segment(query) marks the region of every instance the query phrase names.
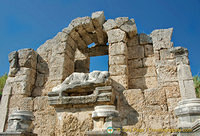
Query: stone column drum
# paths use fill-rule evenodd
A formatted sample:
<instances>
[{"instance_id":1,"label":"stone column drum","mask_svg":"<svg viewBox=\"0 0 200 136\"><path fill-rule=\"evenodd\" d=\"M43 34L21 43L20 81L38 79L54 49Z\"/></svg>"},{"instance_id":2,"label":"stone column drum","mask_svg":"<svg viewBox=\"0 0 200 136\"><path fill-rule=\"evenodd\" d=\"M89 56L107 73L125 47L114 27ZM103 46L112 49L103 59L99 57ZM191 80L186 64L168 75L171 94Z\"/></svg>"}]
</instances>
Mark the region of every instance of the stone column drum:
<instances>
[{"instance_id":1,"label":"stone column drum","mask_svg":"<svg viewBox=\"0 0 200 136\"><path fill-rule=\"evenodd\" d=\"M120 136L122 132L118 131L122 129L121 123L119 119L119 113L116 109L115 111L115 106L111 105L100 105L102 106L97 106L95 107L95 111L93 111L92 115L94 126L93 130L92 131L88 131L87 134L89 136L107 136L108 134L111 135ZM109 134L108 129L109 128L110 128L114 131L113 132Z\"/></svg>"},{"instance_id":2,"label":"stone column drum","mask_svg":"<svg viewBox=\"0 0 200 136\"><path fill-rule=\"evenodd\" d=\"M192 127L192 123L196 121L198 119L200 119L200 99L196 98L192 98L194 99L187 99L180 101L178 106L175 109L175 113L178 117L179 121L178 128L190 128Z\"/></svg>"},{"instance_id":3,"label":"stone column drum","mask_svg":"<svg viewBox=\"0 0 200 136\"><path fill-rule=\"evenodd\" d=\"M28 111L19 110L14 112L9 116L8 123L8 127L6 131L7 132L4 132L0 133L0 136L11 136L15 135L16 136L35 136L37 135L32 133L33 129L33 125L32 121L34 120L34 116L33 116L32 112Z\"/></svg>"}]
</instances>

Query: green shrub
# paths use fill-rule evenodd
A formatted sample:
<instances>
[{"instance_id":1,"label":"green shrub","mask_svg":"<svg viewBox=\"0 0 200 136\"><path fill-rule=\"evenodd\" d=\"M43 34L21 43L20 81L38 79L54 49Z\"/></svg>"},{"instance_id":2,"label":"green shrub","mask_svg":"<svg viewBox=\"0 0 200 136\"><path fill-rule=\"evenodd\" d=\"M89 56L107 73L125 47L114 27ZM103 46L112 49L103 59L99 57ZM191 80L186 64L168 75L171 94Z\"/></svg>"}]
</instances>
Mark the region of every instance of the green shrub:
<instances>
[{"instance_id":1,"label":"green shrub","mask_svg":"<svg viewBox=\"0 0 200 136\"><path fill-rule=\"evenodd\" d=\"M196 95L199 99L200 97L200 77L197 75L193 77L194 85L195 85Z\"/></svg>"},{"instance_id":2,"label":"green shrub","mask_svg":"<svg viewBox=\"0 0 200 136\"><path fill-rule=\"evenodd\" d=\"M5 74L4 75L0 77L0 95L2 95L3 88L6 82L8 76L9 75Z\"/></svg>"}]
</instances>

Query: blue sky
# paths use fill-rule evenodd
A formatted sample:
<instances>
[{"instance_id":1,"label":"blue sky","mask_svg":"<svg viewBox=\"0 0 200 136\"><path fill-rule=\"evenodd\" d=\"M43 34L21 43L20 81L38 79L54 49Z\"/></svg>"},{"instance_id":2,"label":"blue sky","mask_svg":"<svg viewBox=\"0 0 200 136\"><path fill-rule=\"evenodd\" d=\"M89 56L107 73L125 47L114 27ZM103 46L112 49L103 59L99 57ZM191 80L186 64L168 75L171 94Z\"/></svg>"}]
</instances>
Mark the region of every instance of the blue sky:
<instances>
[{"instance_id":1,"label":"blue sky","mask_svg":"<svg viewBox=\"0 0 200 136\"><path fill-rule=\"evenodd\" d=\"M8 54L12 51L24 48L31 48L36 49L47 40L55 36L60 31L69 24L72 19L83 16L91 16L91 13L95 11L103 10L107 19L125 16L135 19L139 34L140 33L150 33L155 29L174 27L174 31L172 39L174 46L182 46L188 48L191 67L193 75L197 75L200 70L200 29L200 0L0 0L0 72L0 76L9 71ZM106 69L107 60L105 58L95 59L91 59L92 64L91 69L97 69L101 70Z\"/></svg>"}]
</instances>

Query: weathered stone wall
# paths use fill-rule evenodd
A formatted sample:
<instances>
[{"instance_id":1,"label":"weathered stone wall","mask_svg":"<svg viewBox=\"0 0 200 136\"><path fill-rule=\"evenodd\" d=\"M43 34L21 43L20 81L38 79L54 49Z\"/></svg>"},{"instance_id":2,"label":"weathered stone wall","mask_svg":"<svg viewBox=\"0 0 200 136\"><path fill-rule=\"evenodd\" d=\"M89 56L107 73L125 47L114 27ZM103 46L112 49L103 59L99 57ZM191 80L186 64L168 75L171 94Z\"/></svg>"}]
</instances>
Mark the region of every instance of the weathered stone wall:
<instances>
[{"instance_id":1,"label":"weathered stone wall","mask_svg":"<svg viewBox=\"0 0 200 136\"><path fill-rule=\"evenodd\" d=\"M66 109L62 111L57 111L51 106L49 106L47 94L52 91L52 88L62 83L64 79L74 72L89 72L89 61L91 56L109 55L109 71L112 82L116 92L116 104L120 117L123 128L132 129L145 129L144 133L138 133L138 135L155 135L150 131L146 131L146 129L169 129L176 128L177 120L174 114L174 109L182 97L187 97L187 91L180 92L181 87L186 87L179 84L186 84L192 86L191 75L189 63L187 54L180 56L176 56L171 52L173 45L171 39L173 28L156 30L149 35L142 33L138 34L134 19L128 19L128 17L122 17L106 20L103 12L94 12L91 17L84 17L75 19L65 28L52 39L48 40L35 51L31 49L25 49L13 52L9 55L10 69L9 75L3 93L0 116L0 131L6 130L6 123L8 115L14 110L19 109L32 111L36 118L34 122L34 132L40 136L67 135L84 135L85 132L92 129L93 125L91 115L94 108L84 108L79 106ZM87 48L90 43L95 43L95 47ZM132 135L132 133L127 132L128 135ZM181 90L188 90L187 87ZM195 93L191 93L192 98ZM185 71L189 74L184 75ZM180 61L185 63L178 63ZM170 135L168 132L166 135Z\"/></svg>"}]
</instances>

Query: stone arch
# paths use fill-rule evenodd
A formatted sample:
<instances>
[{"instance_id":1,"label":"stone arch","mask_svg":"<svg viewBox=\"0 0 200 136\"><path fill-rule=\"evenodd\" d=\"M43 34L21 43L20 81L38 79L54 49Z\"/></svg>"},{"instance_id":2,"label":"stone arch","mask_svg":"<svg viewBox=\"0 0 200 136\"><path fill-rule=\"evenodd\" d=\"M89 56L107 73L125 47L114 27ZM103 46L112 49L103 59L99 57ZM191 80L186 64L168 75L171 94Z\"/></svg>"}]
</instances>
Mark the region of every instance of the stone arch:
<instances>
[{"instance_id":1,"label":"stone arch","mask_svg":"<svg viewBox=\"0 0 200 136\"><path fill-rule=\"evenodd\" d=\"M94 54L94 51L99 50L102 48L105 50L108 50L106 46L106 49L105 46L107 42L107 35L105 31L103 29L103 24L105 21L105 19L104 12L99 11L101 12L96 12L92 14L92 17L80 17L73 20L71 22L67 28L63 29L63 38L62 40L68 43L68 40L72 39L76 44L76 50L74 56L75 56L74 61L74 71L77 72L85 72L85 73L89 72L89 68L90 58L88 57L102 55L102 53L98 54ZM95 43L95 48L89 49L88 47L91 43Z\"/></svg>"},{"instance_id":2,"label":"stone arch","mask_svg":"<svg viewBox=\"0 0 200 136\"><path fill-rule=\"evenodd\" d=\"M100 47L104 48L108 40L107 34L103 29L103 25L105 21L104 11L100 11L92 14L92 17L80 17L72 20L70 24L60 32L52 39L47 41L41 46L37 50L39 56L47 63L47 67L43 68L49 71L43 74L46 80L44 86L40 87L34 87L36 88L34 92L39 92L43 92L44 95L51 91L53 87L59 84L67 77L75 71L80 72L89 72L89 57L94 55L93 51L100 50L99 46ZM95 42L96 47L89 50L88 45ZM41 81L41 74L38 74L37 79ZM82 69L77 69L76 65L77 65ZM108 50L107 48L103 50ZM38 65L43 65L39 63Z\"/></svg>"}]
</instances>

